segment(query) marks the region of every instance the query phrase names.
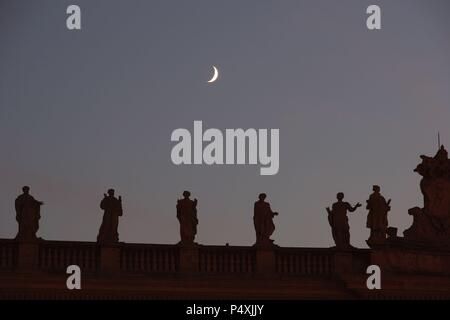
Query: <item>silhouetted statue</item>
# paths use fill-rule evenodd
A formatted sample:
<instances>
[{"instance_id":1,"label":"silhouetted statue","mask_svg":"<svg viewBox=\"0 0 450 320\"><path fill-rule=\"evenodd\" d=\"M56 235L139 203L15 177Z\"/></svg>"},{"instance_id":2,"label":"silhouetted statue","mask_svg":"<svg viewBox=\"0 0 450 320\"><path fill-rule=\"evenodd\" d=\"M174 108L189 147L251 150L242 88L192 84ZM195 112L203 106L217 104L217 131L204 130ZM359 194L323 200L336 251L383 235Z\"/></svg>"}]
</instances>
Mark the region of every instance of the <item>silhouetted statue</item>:
<instances>
[{"instance_id":1,"label":"silhouetted statue","mask_svg":"<svg viewBox=\"0 0 450 320\"><path fill-rule=\"evenodd\" d=\"M332 229L332 235L335 242L337 248L344 249L351 248L350 241L349 223L348 222L347 211L353 212L362 205L359 203L352 207L348 202L343 202L344 194L341 192L337 194L337 202L333 203L331 211L329 207L326 208L328 214L328 220L330 225Z\"/></svg>"},{"instance_id":2,"label":"silhouetted statue","mask_svg":"<svg viewBox=\"0 0 450 320\"><path fill-rule=\"evenodd\" d=\"M119 241L118 228L119 220L119 216L123 216L122 201L122 197L116 198L114 195L116 190L112 189L108 189L108 195L104 194L104 197L100 204L100 208L105 211L104 212L102 223L97 238L97 243L115 243Z\"/></svg>"},{"instance_id":3,"label":"silhouetted statue","mask_svg":"<svg viewBox=\"0 0 450 320\"><path fill-rule=\"evenodd\" d=\"M197 199L191 200L189 191L183 191L183 199L179 199L176 206L177 212L177 217L179 221L180 225L180 235L181 239L180 244L186 245L193 244L197 231L198 220L197 215Z\"/></svg>"},{"instance_id":4,"label":"silhouetted statue","mask_svg":"<svg viewBox=\"0 0 450 320\"><path fill-rule=\"evenodd\" d=\"M381 243L385 241L388 227L388 221L387 216L390 209L390 204L391 200L386 201L384 197L380 193L380 187L374 184L373 189L373 193L369 197L366 208L369 212L367 217L367 221L366 226L371 230L369 240L368 238L368 243Z\"/></svg>"},{"instance_id":5,"label":"silhouetted statue","mask_svg":"<svg viewBox=\"0 0 450 320\"><path fill-rule=\"evenodd\" d=\"M430 157L421 155L422 162L413 170L423 177L420 183L420 188L424 198L424 208L414 207L407 212L414 217L413 223L411 227L404 232L405 239L434 246L450 246L450 162L447 151L442 145L434 157Z\"/></svg>"},{"instance_id":6,"label":"silhouetted statue","mask_svg":"<svg viewBox=\"0 0 450 320\"><path fill-rule=\"evenodd\" d=\"M274 240L270 239L270 236L274 233L275 227L273 220L274 216L278 215L278 213L271 210L270 204L264 201L266 197L266 193L261 193L259 196L259 200L254 203L254 214L253 218L256 235L256 245L272 245Z\"/></svg>"},{"instance_id":7,"label":"silhouetted statue","mask_svg":"<svg viewBox=\"0 0 450 320\"><path fill-rule=\"evenodd\" d=\"M22 188L23 193L17 197L15 201L16 219L19 225L18 232L15 238L20 241L35 241L38 239L36 235L39 228L40 210L40 206L43 205L43 202L35 200L34 197L29 194L30 189L27 185Z\"/></svg>"}]
</instances>

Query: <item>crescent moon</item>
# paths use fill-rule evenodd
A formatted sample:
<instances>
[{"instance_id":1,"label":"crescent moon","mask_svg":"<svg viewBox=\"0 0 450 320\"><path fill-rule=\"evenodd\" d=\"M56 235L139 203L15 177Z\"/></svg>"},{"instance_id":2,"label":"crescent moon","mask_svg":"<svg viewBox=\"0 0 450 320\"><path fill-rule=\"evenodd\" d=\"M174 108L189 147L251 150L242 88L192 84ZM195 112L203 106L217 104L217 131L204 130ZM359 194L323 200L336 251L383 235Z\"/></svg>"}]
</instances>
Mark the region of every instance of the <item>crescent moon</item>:
<instances>
[{"instance_id":1,"label":"crescent moon","mask_svg":"<svg viewBox=\"0 0 450 320\"><path fill-rule=\"evenodd\" d=\"M217 79L219 75L218 70L213 64L214 73L213 77L208 81L206 82L211 83L212 83L217 80Z\"/></svg>"}]
</instances>

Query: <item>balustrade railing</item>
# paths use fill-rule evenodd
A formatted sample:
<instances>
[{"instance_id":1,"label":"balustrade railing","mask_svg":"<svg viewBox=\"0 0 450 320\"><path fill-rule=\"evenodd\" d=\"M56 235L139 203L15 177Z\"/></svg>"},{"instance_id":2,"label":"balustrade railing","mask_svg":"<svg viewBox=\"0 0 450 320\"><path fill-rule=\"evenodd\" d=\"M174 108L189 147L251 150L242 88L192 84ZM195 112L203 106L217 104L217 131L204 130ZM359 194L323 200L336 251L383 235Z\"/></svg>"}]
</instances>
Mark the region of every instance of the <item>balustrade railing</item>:
<instances>
[{"instance_id":1,"label":"balustrade railing","mask_svg":"<svg viewBox=\"0 0 450 320\"><path fill-rule=\"evenodd\" d=\"M159 273L172 274L180 272L197 272L203 274L219 274L250 275L263 272L268 272L283 276L326 276L339 272L338 268L342 268L342 255L338 257L340 264L336 263L338 253L334 250L326 248L288 248L276 247L268 251L269 255L261 255L257 247L229 246L209 246L201 245L193 247L186 247L175 245L153 244L137 244L119 243L112 246L101 246L93 242L45 241L40 241L30 246L35 254L28 256L30 245L25 243L22 251L22 244L13 240L0 239L0 270L13 270L17 268L33 266L41 271L56 272L66 272L68 265L78 265L83 272L94 273L101 273L107 269L114 272L124 274L146 274ZM360 273L364 271L370 260L369 250L360 249L347 254L346 262L350 272Z\"/></svg>"},{"instance_id":2,"label":"balustrade railing","mask_svg":"<svg viewBox=\"0 0 450 320\"><path fill-rule=\"evenodd\" d=\"M169 273L178 271L179 267L179 250L177 246L169 245L163 245L127 244L122 247L120 260L121 270L125 272L150 273Z\"/></svg>"},{"instance_id":3,"label":"balustrade railing","mask_svg":"<svg viewBox=\"0 0 450 320\"><path fill-rule=\"evenodd\" d=\"M275 258L276 272L280 274L293 275L329 275L334 273L334 253L328 249L302 248L279 248L275 254Z\"/></svg>"},{"instance_id":4,"label":"balustrade railing","mask_svg":"<svg viewBox=\"0 0 450 320\"><path fill-rule=\"evenodd\" d=\"M15 268L17 264L18 248L17 244L15 241L9 240L2 240L4 239L0 240L0 270L11 270Z\"/></svg>"},{"instance_id":5,"label":"balustrade railing","mask_svg":"<svg viewBox=\"0 0 450 320\"><path fill-rule=\"evenodd\" d=\"M206 273L253 273L255 269L255 250L250 247L209 246L199 247L199 272Z\"/></svg>"},{"instance_id":6,"label":"balustrade railing","mask_svg":"<svg viewBox=\"0 0 450 320\"><path fill-rule=\"evenodd\" d=\"M41 269L51 271L58 271L65 270L70 265L77 265L85 272L95 272L99 266L99 248L95 243L83 242L73 242L51 241L44 241L39 244L39 260L38 264Z\"/></svg>"}]
</instances>

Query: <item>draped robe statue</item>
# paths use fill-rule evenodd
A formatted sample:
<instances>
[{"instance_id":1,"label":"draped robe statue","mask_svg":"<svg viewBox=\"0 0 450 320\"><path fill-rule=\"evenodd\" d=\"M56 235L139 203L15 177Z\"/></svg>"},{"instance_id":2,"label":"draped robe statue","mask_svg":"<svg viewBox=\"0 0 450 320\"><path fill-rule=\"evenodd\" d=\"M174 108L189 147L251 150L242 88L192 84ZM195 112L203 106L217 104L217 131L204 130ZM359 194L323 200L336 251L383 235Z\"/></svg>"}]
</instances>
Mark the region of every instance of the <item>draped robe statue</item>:
<instances>
[{"instance_id":1,"label":"draped robe statue","mask_svg":"<svg viewBox=\"0 0 450 320\"><path fill-rule=\"evenodd\" d=\"M122 205L122 201L121 197L117 198L114 195L114 189L108 190L108 195L105 194L103 199L100 204L100 208L105 211L104 212L102 223L97 238L97 243L115 243L119 241L118 228L119 220L119 216L123 215Z\"/></svg>"},{"instance_id":2,"label":"draped robe statue","mask_svg":"<svg viewBox=\"0 0 450 320\"><path fill-rule=\"evenodd\" d=\"M177 200L176 211L177 209L177 217L179 221L180 225L180 235L181 239L180 244L194 244L194 241L197 231L198 220L197 215L197 199L191 200L189 191L185 191L183 194L183 199Z\"/></svg>"},{"instance_id":3,"label":"draped robe statue","mask_svg":"<svg viewBox=\"0 0 450 320\"><path fill-rule=\"evenodd\" d=\"M350 233L347 214L347 211L354 212L362 204L358 203L353 207L347 202L342 201L344 197L344 194L340 192L337 196L338 201L332 204L332 209L326 208L328 215L328 220L332 230L332 235L335 242L337 248L342 249L346 249L351 248L350 241Z\"/></svg>"},{"instance_id":4,"label":"draped robe statue","mask_svg":"<svg viewBox=\"0 0 450 320\"><path fill-rule=\"evenodd\" d=\"M273 220L274 216L278 215L278 212L273 212L271 208L269 203L265 202L266 194L259 194L259 200L254 203L254 214L253 218L256 235L256 245L268 245L273 244L274 240L270 239L271 236L275 230L275 226Z\"/></svg>"},{"instance_id":5,"label":"draped robe statue","mask_svg":"<svg viewBox=\"0 0 450 320\"><path fill-rule=\"evenodd\" d=\"M39 228L40 211L40 207L43 203L43 202L35 200L34 197L29 194L29 187L26 186L22 189L24 193L18 196L15 201L16 219L19 225L18 232L15 238L20 241L35 241L38 239L36 235Z\"/></svg>"},{"instance_id":6,"label":"draped robe statue","mask_svg":"<svg viewBox=\"0 0 450 320\"><path fill-rule=\"evenodd\" d=\"M380 193L380 186L373 186L373 192L367 201L367 205L366 207L369 211L367 218L366 226L371 230L369 239L368 240L369 243L379 243L385 241L388 227L388 218L387 220L388 211L390 211L390 200L386 201L384 197Z\"/></svg>"}]
</instances>

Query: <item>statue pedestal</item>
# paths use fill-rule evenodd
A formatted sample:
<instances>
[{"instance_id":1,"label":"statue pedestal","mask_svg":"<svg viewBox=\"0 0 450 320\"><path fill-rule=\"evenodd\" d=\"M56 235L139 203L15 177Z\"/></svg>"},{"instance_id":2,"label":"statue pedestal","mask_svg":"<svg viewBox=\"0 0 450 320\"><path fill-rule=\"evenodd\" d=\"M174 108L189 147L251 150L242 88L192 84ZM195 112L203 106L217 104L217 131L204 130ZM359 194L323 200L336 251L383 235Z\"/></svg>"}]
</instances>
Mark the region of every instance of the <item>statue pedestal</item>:
<instances>
[{"instance_id":1,"label":"statue pedestal","mask_svg":"<svg viewBox=\"0 0 450 320\"><path fill-rule=\"evenodd\" d=\"M256 274L259 276L266 276L273 275L276 270L275 265L276 267L275 260L275 246L267 247L260 247L256 246Z\"/></svg>"},{"instance_id":2,"label":"statue pedestal","mask_svg":"<svg viewBox=\"0 0 450 320\"><path fill-rule=\"evenodd\" d=\"M105 245L100 247L100 272L105 273L111 274L112 273L116 273L120 271L121 246L117 245Z\"/></svg>"},{"instance_id":3,"label":"statue pedestal","mask_svg":"<svg viewBox=\"0 0 450 320\"><path fill-rule=\"evenodd\" d=\"M39 244L36 242L18 242L18 269L25 271L37 270L39 262Z\"/></svg>"},{"instance_id":4,"label":"statue pedestal","mask_svg":"<svg viewBox=\"0 0 450 320\"><path fill-rule=\"evenodd\" d=\"M199 253L198 246L195 244L191 244L189 245L180 245L179 250L180 250L179 255L179 260L180 258L179 265L180 271L184 273L195 273L199 271Z\"/></svg>"},{"instance_id":5,"label":"statue pedestal","mask_svg":"<svg viewBox=\"0 0 450 320\"><path fill-rule=\"evenodd\" d=\"M351 252L343 251L337 251L334 256L335 272L339 274L347 274L352 272L352 265L353 261Z\"/></svg>"}]
</instances>

